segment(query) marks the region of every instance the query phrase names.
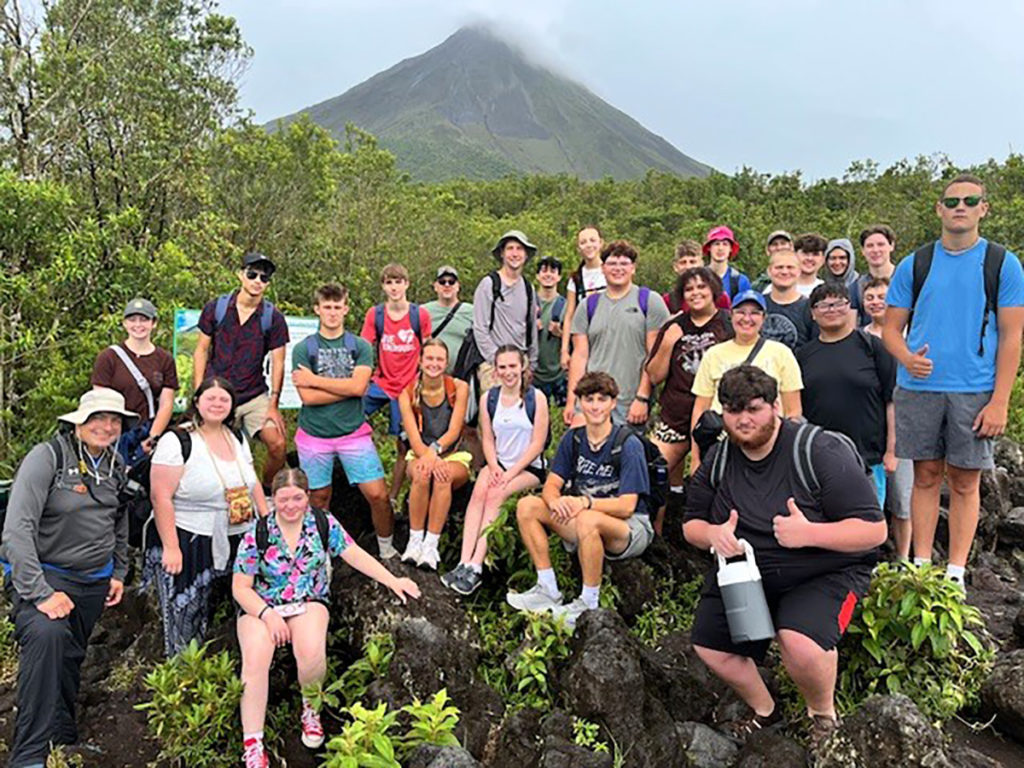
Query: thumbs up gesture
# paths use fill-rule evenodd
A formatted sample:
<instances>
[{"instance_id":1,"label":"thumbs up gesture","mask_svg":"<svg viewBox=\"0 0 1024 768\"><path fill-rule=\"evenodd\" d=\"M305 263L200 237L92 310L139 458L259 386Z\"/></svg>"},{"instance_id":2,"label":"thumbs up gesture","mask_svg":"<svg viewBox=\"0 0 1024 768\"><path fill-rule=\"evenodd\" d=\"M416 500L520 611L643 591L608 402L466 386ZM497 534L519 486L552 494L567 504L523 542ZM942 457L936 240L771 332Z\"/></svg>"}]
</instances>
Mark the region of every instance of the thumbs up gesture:
<instances>
[{"instance_id":1,"label":"thumbs up gesture","mask_svg":"<svg viewBox=\"0 0 1024 768\"><path fill-rule=\"evenodd\" d=\"M732 508L729 519L725 523L711 527L709 531L709 542L714 551L726 558L743 554L743 550L735 535L738 519L738 511Z\"/></svg>"},{"instance_id":2,"label":"thumbs up gesture","mask_svg":"<svg viewBox=\"0 0 1024 768\"><path fill-rule=\"evenodd\" d=\"M791 496L787 501L787 514L773 517L773 531L776 539L781 546L787 548L799 548L813 545L813 535L814 523L808 521Z\"/></svg>"},{"instance_id":3,"label":"thumbs up gesture","mask_svg":"<svg viewBox=\"0 0 1024 768\"><path fill-rule=\"evenodd\" d=\"M906 367L911 375L915 378L926 378L931 375L933 368L933 361L927 357L929 349L929 345L925 344L919 349L913 353Z\"/></svg>"}]
</instances>

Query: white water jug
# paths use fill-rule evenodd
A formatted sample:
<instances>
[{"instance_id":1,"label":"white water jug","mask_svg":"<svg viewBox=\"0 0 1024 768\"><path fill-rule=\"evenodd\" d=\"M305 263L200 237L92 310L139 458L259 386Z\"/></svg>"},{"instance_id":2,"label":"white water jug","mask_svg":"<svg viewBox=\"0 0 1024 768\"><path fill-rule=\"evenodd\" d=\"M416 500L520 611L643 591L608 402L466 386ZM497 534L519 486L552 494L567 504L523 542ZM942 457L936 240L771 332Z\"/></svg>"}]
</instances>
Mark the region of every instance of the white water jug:
<instances>
[{"instance_id":1,"label":"white water jug","mask_svg":"<svg viewBox=\"0 0 1024 768\"><path fill-rule=\"evenodd\" d=\"M760 573L757 566L753 549L745 539L740 539L739 543L745 554L744 559L729 562L720 554L716 553L718 560L717 582L720 589L732 642L737 643L769 639L776 635L765 596Z\"/></svg>"}]
</instances>

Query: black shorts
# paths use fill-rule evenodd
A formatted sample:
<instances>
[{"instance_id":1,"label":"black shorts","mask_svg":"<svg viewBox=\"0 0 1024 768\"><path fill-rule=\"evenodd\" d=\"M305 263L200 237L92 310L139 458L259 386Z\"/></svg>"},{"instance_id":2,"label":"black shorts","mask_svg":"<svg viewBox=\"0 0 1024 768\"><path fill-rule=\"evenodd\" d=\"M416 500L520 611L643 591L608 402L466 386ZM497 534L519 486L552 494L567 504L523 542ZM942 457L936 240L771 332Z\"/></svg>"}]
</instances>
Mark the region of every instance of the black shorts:
<instances>
[{"instance_id":1,"label":"black shorts","mask_svg":"<svg viewBox=\"0 0 1024 768\"><path fill-rule=\"evenodd\" d=\"M866 592L870 582L871 567L866 565L846 568L842 570L815 574L811 578L775 577L763 574L766 597L776 632L783 629L795 631L810 638L826 651L835 648L850 622L857 602ZM724 608L714 569L707 577L696 612L691 638L693 644L724 652L748 657L760 664L764 658L771 640L735 643L731 639Z\"/></svg>"},{"instance_id":2,"label":"black shorts","mask_svg":"<svg viewBox=\"0 0 1024 768\"><path fill-rule=\"evenodd\" d=\"M540 468L533 466L526 466L523 471L534 475L538 480L541 487L545 484L548 471L546 468ZM498 464L503 471L507 471L507 467L499 461Z\"/></svg>"}]
</instances>

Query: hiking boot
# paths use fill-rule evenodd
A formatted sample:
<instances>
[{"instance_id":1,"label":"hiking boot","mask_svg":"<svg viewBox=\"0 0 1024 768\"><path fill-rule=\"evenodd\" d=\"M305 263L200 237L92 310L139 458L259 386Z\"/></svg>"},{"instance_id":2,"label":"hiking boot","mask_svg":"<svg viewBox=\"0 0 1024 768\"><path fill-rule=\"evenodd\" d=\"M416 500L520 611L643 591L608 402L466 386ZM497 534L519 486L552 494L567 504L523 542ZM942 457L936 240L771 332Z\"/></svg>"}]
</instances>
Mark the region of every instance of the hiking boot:
<instances>
[{"instance_id":1,"label":"hiking boot","mask_svg":"<svg viewBox=\"0 0 1024 768\"><path fill-rule=\"evenodd\" d=\"M269 768L269 760L261 740L251 739L245 743L242 758L245 768Z\"/></svg>"},{"instance_id":2,"label":"hiking boot","mask_svg":"<svg viewBox=\"0 0 1024 768\"><path fill-rule=\"evenodd\" d=\"M314 749L318 748L323 744L325 737L319 714L314 708L310 706L304 700L301 718L301 726L302 730L301 741L307 748Z\"/></svg>"},{"instance_id":3,"label":"hiking boot","mask_svg":"<svg viewBox=\"0 0 1024 768\"><path fill-rule=\"evenodd\" d=\"M817 714L810 717L811 722L808 733L808 749L812 755L817 756L820 750L838 728L839 726L839 718L826 715Z\"/></svg>"},{"instance_id":4,"label":"hiking boot","mask_svg":"<svg viewBox=\"0 0 1024 768\"><path fill-rule=\"evenodd\" d=\"M740 719L724 723L721 728L724 733L735 741L741 744L745 743L750 736L756 732L780 722L781 718L780 709L777 703L771 714L765 716L757 715L752 709L748 711L748 716Z\"/></svg>"},{"instance_id":5,"label":"hiking boot","mask_svg":"<svg viewBox=\"0 0 1024 768\"><path fill-rule=\"evenodd\" d=\"M443 586L454 590L454 584L464 576L466 571L469 570L468 566L464 563L459 563L454 570L449 571L440 577L440 580Z\"/></svg>"},{"instance_id":6,"label":"hiking boot","mask_svg":"<svg viewBox=\"0 0 1024 768\"><path fill-rule=\"evenodd\" d=\"M574 629L578 618L586 611L592 609L583 601L582 597L578 597L570 603L552 608L552 614L556 619L560 617L564 619L566 627Z\"/></svg>"},{"instance_id":7,"label":"hiking boot","mask_svg":"<svg viewBox=\"0 0 1024 768\"><path fill-rule=\"evenodd\" d=\"M530 589L523 593L509 592L506 596L506 602L512 607L520 611L539 612L551 610L561 605L561 593L552 596L539 582Z\"/></svg>"},{"instance_id":8,"label":"hiking boot","mask_svg":"<svg viewBox=\"0 0 1024 768\"><path fill-rule=\"evenodd\" d=\"M451 587L456 592L461 595L468 596L475 592L481 585L483 580L482 573L467 567L466 569Z\"/></svg>"},{"instance_id":9,"label":"hiking boot","mask_svg":"<svg viewBox=\"0 0 1024 768\"><path fill-rule=\"evenodd\" d=\"M440 561L440 555L436 546L432 546L424 545L421 549L416 563L418 567L436 571Z\"/></svg>"},{"instance_id":10,"label":"hiking boot","mask_svg":"<svg viewBox=\"0 0 1024 768\"><path fill-rule=\"evenodd\" d=\"M386 560L391 559L397 556L398 552L391 543L387 543L383 544L379 544L379 551L378 558L381 560Z\"/></svg>"},{"instance_id":11,"label":"hiking boot","mask_svg":"<svg viewBox=\"0 0 1024 768\"><path fill-rule=\"evenodd\" d=\"M423 550L423 540L410 538L404 551L401 556L401 562L409 562L414 564L418 564Z\"/></svg>"}]
</instances>

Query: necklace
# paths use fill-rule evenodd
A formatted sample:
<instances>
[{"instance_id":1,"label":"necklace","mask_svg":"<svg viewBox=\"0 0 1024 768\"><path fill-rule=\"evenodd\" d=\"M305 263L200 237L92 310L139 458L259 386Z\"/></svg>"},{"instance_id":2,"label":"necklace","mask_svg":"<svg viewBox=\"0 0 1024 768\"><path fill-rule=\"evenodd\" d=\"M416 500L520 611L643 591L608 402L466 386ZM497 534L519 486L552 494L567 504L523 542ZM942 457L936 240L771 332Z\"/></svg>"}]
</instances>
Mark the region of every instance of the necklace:
<instances>
[{"instance_id":1,"label":"necklace","mask_svg":"<svg viewBox=\"0 0 1024 768\"><path fill-rule=\"evenodd\" d=\"M79 470L81 475L93 477L98 485L106 479L108 480L112 477L113 471L113 462L111 462L110 471L105 479L100 472L100 466L106 453L106 449L102 450L99 456L94 458L88 451L84 450L83 444L81 440L77 440L77 445L79 461ZM87 467L86 460L87 457L92 466L91 470Z\"/></svg>"}]
</instances>

